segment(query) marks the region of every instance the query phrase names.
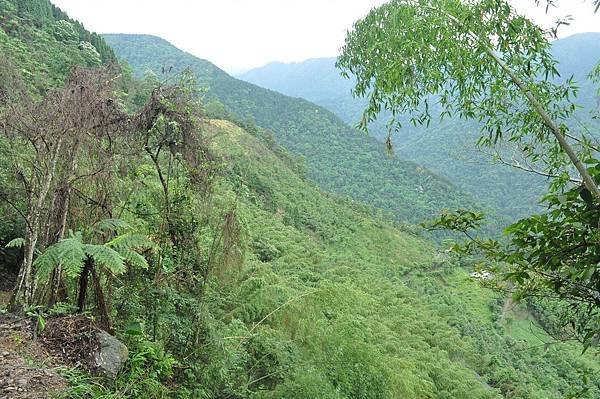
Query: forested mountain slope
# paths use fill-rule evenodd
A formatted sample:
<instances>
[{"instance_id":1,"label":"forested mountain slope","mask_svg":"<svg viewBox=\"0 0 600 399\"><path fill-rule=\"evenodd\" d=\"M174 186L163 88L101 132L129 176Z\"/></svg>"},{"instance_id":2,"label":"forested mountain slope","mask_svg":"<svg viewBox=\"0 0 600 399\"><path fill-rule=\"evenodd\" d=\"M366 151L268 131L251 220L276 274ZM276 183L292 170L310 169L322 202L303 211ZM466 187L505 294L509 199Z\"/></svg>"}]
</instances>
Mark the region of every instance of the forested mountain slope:
<instances>
[{"instance_id":1,"label":"forested mountain slope","mask_svg":"<svg viewBox=\"0 0 600 399\"><path fill-rule=\"evenodd\" d=\"M506 306L502 296L479 286L454 260L436 252L433 244L382 219L373 218L362 205L325 193L302 175L299 163L275 142L269 132L251 125L248 131L231 122L200 117L189 122L194 129L168 151L145 151L162 143L162 134L174 134L168 107L146 130L135 126L121 134L111 128L108 140L101 136L85 152L69 146L57 155L61 173L72 158L78 177L61 180L73 193L65 214L65 226L90 242L93 253L132 241L154 243L144 251L128 252L126 270L106 271L111 258L93 266L93 287L88 287L85 315L100 319L100 293L105 292L115 335L129 345L129 359L115 381L94 378L82 370L80 361L57 369L70 383L64 398L209 398L354 399L489 398L556 399L568 397L597 398L600 394L595 358L584 357L567 345L545 345L548 339L524 309ZM40 24L25 22L22 30L12 34L8 43L19 43L20 56L7 56L12 65L0 65L0 118L6 119L6 92L16 91L20 75L36 100L52 87L73 94L69 87L61 88L69 70L50 69L44 81L30 80L49 53L60 59L76 53L77 44L49 40L41 53L35 51L39 43L26 40L27 35L43 35L55 22L49 19ZM22 186L12 172L14 151L35 164L34 151L8 124L0 124L0 192L14 201L0 205L0 270L6 268L5 246L9 238L23 237L26 229L20 218L28 206ZM45 319L61 314L82 313L73 304L82 294L81 276L65 275L63 301L48 309L44 301L28 309L43 340ZM149 95L143 83L131 82L125 74L108 97L91 104L100 108L118 98L135 97L127 106L143 105ZM61 203L46 199L43 214L52 216ZM66 107L55 117L66 124L73 109ZM71 246L70 257L58 257L69 267L77 255ZM16 336L9 341L18 352L24 342ZM51 194L64 193L64 186L55 182ZM89 82L77 80L79 90L87 91ZM43 133L56 127L50 123L38 129ZM89 69L90 75L108 73L102 69ZM47 367L27 358L29 367ZM28 13L14 13L21 24ZM78 235L64 235L72 246ZM42 299L48 287L39 281ZM114 230L98 230L103 222ZM107 245L93 241L110 237ZM40 245L36 257L49 249ZM107 169L95 169L114 159ZM79 138L92 136L87 128ZM88 121L77 118L76 127ZM102 87L112 80L101 79ZM85 104L78 100L76 110Z\"/></svg>"},{"instance_id":2,"label":"forested mountain slope","mask_svg":"<svg viewBox=\"0 0 600 399\"><path fill-rule=\"evenodd\" d=\"M478 133L477 125L470 122L446 119L443 123L435 121L428 128L414 127L409 123L405 123L403 129L392 136L396 151L401 158L411 160L447 178L459 188L470 193L484 203L504 216L513 219L525 216L537 210L537 204L546 183L545 179L522 171L492 162L491 157L476 148L475 143ZM335 67L336 58L321 58L292 64L272 63L245 73L239 77L247 81L288 95L301 97L314 102L332 111L347 123L353 126L359 122L366 104L364 99L352 98L353 79L343 79ZM564 80L573 75L580 86L579 103L586 108L597 107L598 98L591 83L587 78L600 55L600 32L575 35L565 39L558 40L553 43L553 52L559 63L558 68ZM370 127L370 133L381 140L386 139L388 114L384 113ZM581 123L590 123L584 112L579 112Z\"/></svg>"},{"instance_id":3,"label":"forested mountain slope","mask_svg":"<svg viewBox=\"0 0 600 399\"><path fill-rule=\"evenodd\" d=\"M273 62L246 72L236 77L243 80L290 96L303 98L320 105L336 99L343 99L342 94L349 94L354 86L355 80L341 78L339 71L335 66L337 59L332 57L310 59L305 61L289 63Z\"/></svg>"},{"instance_id":4,"label":"forested mountain slope","mask_svg":"<svg viewBox=\"0 0 600 399\"><path fill-rule=\"evenodd\" d=\"M99 35L86 31L80 23L71 19L58 8L46 0L0 0L0 54L18 66L24 74L24 79L34 90L41 91L61 83L68 74L72 66L96 66L116 60L113 52Z\"/></svg>"},{"instance_id":5,"label":"forested mountain slope","mask_svg":"<svg viewBox=\"0 0 600 399\"><path fill-rule=\"evenodd\" d=\"M295 155L304 157L308 176L329 191L362 201L393 214L397 220L416 223L429 219L441 209L473 206L477 207L477 201L457 189L450 183L415 163L387 156L383 144L350 128L331 112L302 99L291 98L233 78L209 62L182 51L160 38L141 35L103 35L119 57L129 63L140 77L149 70L159 74L164 70L180 71L188 67L194 72L200 86L208 89L208 103L216 99L239 119L253 121L258 125L272 131L279 143Z\"/></svg>"},{"instance_id":6,"label":"forested mountain slope","mask_svg":"<svg viewBox=\"0 0 600 399\"><path fill-rule=\"evenodd\" d=\"M593 368L593 358L579 358L578 352L560 346L545 353L538 344L548 338L522 310L505 308L501 296L479 286L465 271L442 256L435 256L431 244L380 221L374 221L357 209L320 191L297 175L292 164L278 156L261 141L229 122L210 121L206 130L216 133L215 150L227 158L231 168L228 180L235 188L237 180L247 188L239 204L253 254L249 253L239 290L235 290L234 300L246 303L232 312L247 323L261 319L268 310L293 298L306 295L284 308L260 328L261 335L290 354L277 352L278 368L290 371L272 391L259 393L257 397L306 398L420 398L424 397L475 398L513 397L532 398L558 398L574 390L572 367ZM594 377L590 392L596 392L598 380Z\"/></svg>"},{"instance_id":7,"label":"forested mountain slope","mask_svg":"<svg viewBox=\"0 0 600 399\"><path fill-rule=\"evenodd\" d=\"M39 96L51 88L62 85L74 66L92 67L117 61L114 53L101 36L88 31L78 22L71 19L63 12L47 0L0 0L0 67L5 67L9 64L20 71L22 79L33 96ZM14 215L10 217L0 218L0 242L4 243L14 237L15 222L22 227L23 221ZM9 156L1 152L0 167L6 167ZM12 214L15 211L0 200L0 206ZM0 186L7 182L0 173ZM1 187L0 194L6 195L5 187ZM0 82L7 85L11 82Z\"/></svg>"}]
</instances>

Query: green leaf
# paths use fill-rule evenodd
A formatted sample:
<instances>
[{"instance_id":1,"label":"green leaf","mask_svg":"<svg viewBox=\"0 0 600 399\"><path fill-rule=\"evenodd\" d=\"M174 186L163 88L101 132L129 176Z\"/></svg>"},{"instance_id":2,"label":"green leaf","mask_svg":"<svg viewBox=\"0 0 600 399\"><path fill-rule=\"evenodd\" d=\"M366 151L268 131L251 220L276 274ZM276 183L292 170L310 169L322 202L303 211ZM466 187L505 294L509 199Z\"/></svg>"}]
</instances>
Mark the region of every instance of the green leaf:
<instances>
[{"instance_id":1,"label":"green leaf","mask_svg":"<svg viewBox=\"0 0 600 399\"><path fill-rule=\"evenodd\" d=\"M126 233L116 237L105 245L108 247L113 248L118 251L136 249L150 249L154 247L154 243L146 236L141 234Z\"/></svg>"},{"instance_id":2,"label":"green leaf","mask_svg":"<svg viewBox=\"0 0 600 399\"><path fill-rule=\"evenodd\" d=\"M84 248L86 254L92 258L94 262L106 268L112 273L116 275L122 274L126 271L124 261L120 254L114 250L104 245L99 245L87 244Z\"/></svg>"},{"instance_id":3,"label":"green leaf","mask_svg":"<svg viewBox=\"0 0 600 399\"><path fill-rule=\"evenodd\" d=\"M36 276L42 281L47 281L47 280L54 269L59 263L59 249L55 246L51 246L35 259L33 265L36 270Z\"/></svg>"},{"instance_id":4,"label":"green leaf","mask_svg":"<svg viewBox=\"0 0 600 399\"><path fill-rule=\"evenodd\" d=\"M126 327L125 334L134 336L138 336L143 335L143 324L139 322L131 322L133 323L129 323Z\"/></svg>"},{"instance_id":5,"label":"green leaf","mask_svg":"<svg viewBox=\"0 0 600 399\"><path fill-rule=\"evenodd\" d=\"M143 256L136 252L131 250L121 250L120 252L121 256L125 259L126 263L130 264L132 266L143 269L147 269L148 265L147 261Z\"/></svg>"},{"instance_id":6,"label":"green leaf","mask_svg":"<svg viewBox=\"0 0 600 399\"><path fill-rule=\"evenodd\" d=\"M80 234L75 234L70 238L61 240L56 244L46 249L34 262L34 267L36 268L38 278L45 280L48 278L56 266L63 265L63 272L67 277L72 278L79 276L83 267L85 256Z\"/></svg>"},{"instance_id":7,"label":"green leaf","mask_svg":"<svg viewBox=\"0 0 600 399\"><path fill-rule=\"evenodd\" d=\"M23 238L16 238L12 240L5 245L5 248L22 248L25 244L25 239Z\"/></svg>"},{"instance_id":8,"label":"green leaf","mask_svg":"<svg viewBox=\"0 0 600 399\"><path fill-rule=\"evenodd\" d=\"M39 314L37 315L38 327L37 325L38 330L38 334L41 334L45 329L46 325L46 321L43 315Z\"/></svg>"},{"instance_id":9,"label":"green leaf","mask_svg":"<svg viewBox=\"0 0 600 399\"><path fill-rule=\"evenodd\" d=\"M73 278L79 276L82 270L85 257L85 254L83 250L83 245L78 238L71 238L62 240L56 245L58 249L58 262L63 266L63 270L66 276Z\"/></svg>"},{"instance_id":10,"label":"green leaf","mask_svg":"<svg viewBox=\"0 0 600 399\"><path fill-rule=\"evenodd\" d=\"M104 231L113 231L119 233L129 230L133 227L124 220L118 219L106 219L99 222L96 226L99 230Z\"/></svg>"}]
</instances>

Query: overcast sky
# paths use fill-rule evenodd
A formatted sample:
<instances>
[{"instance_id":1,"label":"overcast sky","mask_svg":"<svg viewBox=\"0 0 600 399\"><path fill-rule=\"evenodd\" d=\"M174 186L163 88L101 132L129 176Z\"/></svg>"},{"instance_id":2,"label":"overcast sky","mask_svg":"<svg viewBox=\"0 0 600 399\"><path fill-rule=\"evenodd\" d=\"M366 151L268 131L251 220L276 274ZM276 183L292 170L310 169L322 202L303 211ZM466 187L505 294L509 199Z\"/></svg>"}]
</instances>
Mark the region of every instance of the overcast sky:
<instances>
[{"instance_id":1,"label":"overcast sky","mask_svg":"<svg viewBox=\"0 0 600 399\"><path fill-rule=\"evenodd\" d=\"M385 0L51 0L75 19L79 20L90 30L102 33L142 33L160 36L182 49L216 64L227 71L234 73L262 65L272 61L300 61L311 58L337 55L343 44L346 30L351 27L353 22L365 15L372 8L385 2ZM544 9L533 6L534 0L512 0L513 4L522 12L536 19L539 23L547 25L560 16L574 15L576 23L561 30L563 37L577 32L600 31L600 14L593 15L590 0L561 0L561 7L550 14L545 16Z\"/></svg>"}]
</instances>

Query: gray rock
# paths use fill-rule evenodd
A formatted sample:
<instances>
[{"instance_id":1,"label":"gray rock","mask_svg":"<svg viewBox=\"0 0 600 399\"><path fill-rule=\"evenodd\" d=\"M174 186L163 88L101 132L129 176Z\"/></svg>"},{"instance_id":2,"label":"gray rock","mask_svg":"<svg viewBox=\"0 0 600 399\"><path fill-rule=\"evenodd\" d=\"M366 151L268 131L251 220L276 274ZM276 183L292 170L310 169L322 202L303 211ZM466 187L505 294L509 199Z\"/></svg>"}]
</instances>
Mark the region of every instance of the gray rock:
<instances>
[{"instance_id":1,"label":"gray rock","mask_svg":"<svg viewBox=\"0 0 600 399\"><path fill-rule=\"evenodd\" d=\"M22 379L17 379L15 382L17 386L22 387L27 386L27 385L29 381L27 379L21 378Z\"/></svg>"},{"instance_id":2,"label":"gray rock","mask_svg":"<svg viewBox=\"0 0 600 399\"><path fill-rule=\"evenodd\" d=\"M104 331L98 331L97 336L100 346L94 355L94 364L97 373L109 379L115 379L118 373L128 358L128 349L122 342Z\"/></svg>"}]
</instances>

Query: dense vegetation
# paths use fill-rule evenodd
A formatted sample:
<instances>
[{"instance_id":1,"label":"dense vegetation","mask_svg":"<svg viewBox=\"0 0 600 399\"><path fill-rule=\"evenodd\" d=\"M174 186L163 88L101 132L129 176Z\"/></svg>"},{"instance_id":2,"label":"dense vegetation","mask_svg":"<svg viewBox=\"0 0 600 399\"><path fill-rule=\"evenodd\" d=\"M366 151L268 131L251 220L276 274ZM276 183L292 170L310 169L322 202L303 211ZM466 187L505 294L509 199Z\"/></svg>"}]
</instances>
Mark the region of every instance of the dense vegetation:
<instances>
[{"instance_id":1,"label":"dense vegetation","mask_svg":"<svg viewBox=\"0 0 600 399\"><path fill-rule=\"evenodd\" d=\"M452 117L479 122L480 129L479 145L503 155L503 146L511 146L517 158L508 161L549 179L550 183L542 200L547 208L543 213L529 215L505 229L508 243L474 237L470 230L477 227L484 218L480 213L462 210L442 214L432 226L463 232L469 240L465 247L454 247L460 253L480 251L488 263L484 266L503 276L515 298L524 296L556 298L563 307L560 313L566 334L583 343L585 348L596 347L600 338L600 273L598 266L600 239L598 225L600 206L600 150L595 132L586 129L578 119L578 95L580 89L573 76L561 78L549 41L556 31L543 29L518 13L505 0L465 2L458 0L431 0L424 2L393 0L369 13L348 35L338 63L344 75L357 77L355 94L370 99L363 115L363 126L379 116L383 105L393 113L389 126L400 127L402 123L396 116L405 114L413 124L427 126L432 120ZM589 75L595 82L600 62ZM588 117L597 117L597 109L590 108Z\"/></svg>"},{"instance_id":2,"label":"dense vegetation","mask_svg":"<svg viewBox=\"0 0 600 399\"><path fill-rule=\"evenodd\" d=\"M172 78L173 85L158 85L153 77L139 82L118 66L91 68L79 59L42 81L26 79L48 62L47 54L63 57L79 48L75 42L48 41L43 52L16 32L8 43L18 43L24 51L0 63L0 177L2 200L0 208L0 268L7 268L7 255L33 248L31 289L25 290L23 301L36 316L84 311L129 345L130 359L115 381L98 380L78 370L62 370L72 383L65 396L71 398L352 398L597 398L600 394L597 360L591 355L581 356L578 347L553 343L527 311L468 277L471 264L435 250L434 244L383 218L374 218L364 205L326 193L303 175L316 158L300 160L277 144L280 134L264 129L257 121L297 121L272 113L279 102L314 112L323 109L262 90L259 104L273 104L252 124L237 117L208 98L203 106L198 100L197 83L188 72ZM56 22L50 19L37 24L17 13L22 31L41 36ZM244 94L221 86L223 98L249 99L254 91ZM321 121L338 121L328 113L325 119L302 119L302 127ZM298 126L294 142L311 141ZM323 123L317 131L325 137L332 125ZM231 121L206 117L220 113ZM32 240L37 225L39 240ZM247 110L259 109L253 102Z\"/></svg>"},{"instance_id":3,"label":"dense vegetation","mask_svg":"<svg viewBox=\"0 0 600 399\"><path fill-rule=\"evenodd\" d=\"M72 20L59 9L45 0L1 0L0 5L0 22L4 28L0 30L0 52L19 66L23 74L23 79L30 85L31 89L39 92L48 87L55 86L63 82L73 65L97 66L115 60L113 52L100 36L86 31L80 23Z\"/></svg>"},{"instance_id":4,"label":"dense vegetation","mask_svg":"<svg viewBox=\"0 0 600 399\"><path fill-rule=\"evenodd\" d=\"M387 156L384 145L351 129L330 112L304 100L291 98L233 78L209 62L182 51L160 38L140 35L105 35L106 40L114 49L118 56L127 62L140 77L150 71L158 75L167 70L175 72L190 68L198 81L199 86L208 91L205 101L209 110L226 108L236 119L256 124L271 131L279 143L293 154L304 159L308 176L326 190L364 202L392 214L397 220L418 223L430 218L442 209L458 207L476 206L477 202L471 197L459 191L447 180L414 163Z\"/></svg>"}]
</instances>

